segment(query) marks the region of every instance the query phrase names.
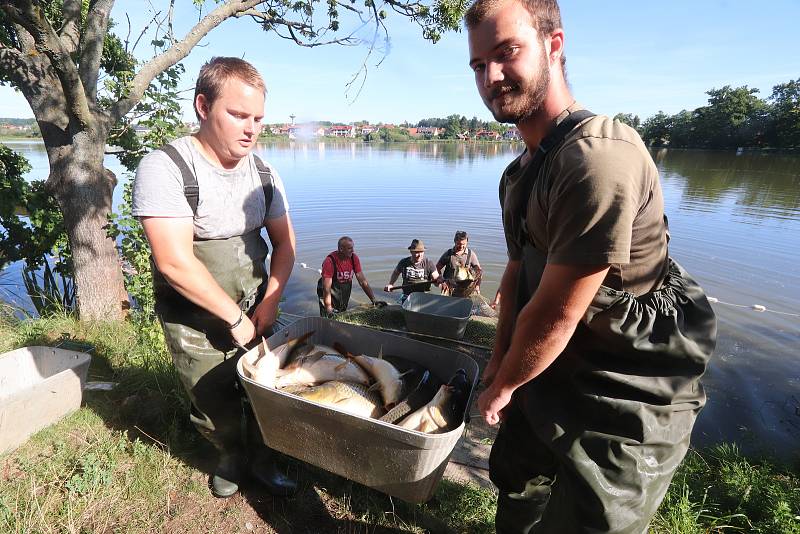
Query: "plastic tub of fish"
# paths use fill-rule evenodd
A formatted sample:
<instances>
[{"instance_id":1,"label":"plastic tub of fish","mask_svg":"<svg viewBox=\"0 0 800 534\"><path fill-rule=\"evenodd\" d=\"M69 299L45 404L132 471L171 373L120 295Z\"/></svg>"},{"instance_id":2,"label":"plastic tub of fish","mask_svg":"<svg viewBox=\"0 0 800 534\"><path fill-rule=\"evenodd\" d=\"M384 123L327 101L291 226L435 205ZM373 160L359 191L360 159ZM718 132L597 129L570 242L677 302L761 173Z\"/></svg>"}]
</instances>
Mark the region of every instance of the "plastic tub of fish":
<instances>
[{"instance_id":1,"label":"plastic tub of fish","mask_svg":"<svg viewBox=\"0 0 800 534\"><path fill-rule=\"evenodd\" d=\"M405 428L364 415L357 415L276 389L258 384L243 367L247 355L238 361L237 370L253 409L265 443L270 447L288 455L387 494L412 502L423 502L431 498L444 472L453 449L464 431L467 412L478 376L478 366L472 358L460 352L363 327L313 317L299 320L269 338L266 343L270 350L311 332L308 342L321 345L345 347L349 353L398 358L424 368L441 383L446 383L456 374L466 375L466 400L444 432L430 434ZM265 351L260 346L253 351Z\"/></svg>"},{"instance_id":2,"label":"plastic tub of fish","mask_svg":"<svg viewBox=\"0 0 800 534\"><path fill-rule=\"evenodd\" d=\"M407 329L412 332L454 339L459 339L463 338L467 323L471 315L472 307L472 299L445 296L427 293L411 293L402 306Z\"/></svg>"},{"instance_id":3,"label":"plastic tub of fish","mask_svg":"<svg viewBox=\"0 0 800 534\"><path fill-rule=\"evenodd\" d=\"M22 444L34 433L56 422L71 412L79 408L82 400L82 388L85 383L91 357L87 353L42 346L32 346L0 354L0 454L11 450Z\"/></svg>"}]
</instances>

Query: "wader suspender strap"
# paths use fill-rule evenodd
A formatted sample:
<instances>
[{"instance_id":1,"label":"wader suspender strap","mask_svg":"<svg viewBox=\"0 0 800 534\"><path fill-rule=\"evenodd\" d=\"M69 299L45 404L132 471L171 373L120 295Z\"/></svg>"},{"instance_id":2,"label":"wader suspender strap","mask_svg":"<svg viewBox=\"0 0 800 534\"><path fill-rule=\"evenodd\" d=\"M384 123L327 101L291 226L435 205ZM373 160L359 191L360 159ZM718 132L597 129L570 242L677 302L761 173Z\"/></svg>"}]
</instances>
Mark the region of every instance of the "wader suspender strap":
<instances>
[{"instance_id":1,"label":"wader suspender strap","mask_svg":"<svg viewBox=\"0 0 800 534\"><path fill-rule=\"evenodd\" d=\"M262 188L265 200L266 213L268 214L274 195L274 182L270 170L258 156L254 154L253 156L259 175L262 184Z\"/></svg>"},{"instance_id":2,"label":"wader suspender strap","mask_svg":"<svg viewBox=\"0 0 800 534\"><path fill-rule=\"evenodd\" d=\"M193 215L196 215L199 198L199 189L196 177L175 147L169 144L166 144L159 149L167 154L180 170L182 176L184 187L184 194L191 208Z\"/></svg>"},{"instance_id":3,"label":"wader suspender strap","mask_svg":"<svg viewBox=\"0 0 800 534\"><path fill-rule=\"evenodd\" d=\"M571 113L565 118L541 141L528 169L524 178L524 188L519 197L522 209L520 211L524 223L527 211L524 207L530 198L539 170L543 164L548 152L562 143L567 135L579 124L586 119L596 115L588 110L581 109ZM524 231L527 225L523 224L522 229L527 237L527 232Z\"/></svg>"},{"instance_id":4,"label":"wader suspender strap","mask_svg":"<svg viewBox=\"0 0 800 534\"><path fill-rule=\"evenodd\" d=\"M194 215L197 215L197 210L199 198L199 187L196 177L175 147L169 144L166 144L158 149L167 154L180 170L182 176L184 187L184 194ZM265 205L266 213L268 213L274 194L274 182L270 170L258 156L253 155L260 179L265 200Z\"/></svg>"},{"instance_id":5,"label":"wader suspender strap","mask_svg":"<svg viewBox=\"0 0 800 534\"><path fill-rule=\"evenodd\" d=\"M332 281L336 280L337 274L337 266L336 261L334 256L334 252L328 255L328 256L331 260L333 270Z\"/></svg>"}]
</instances>

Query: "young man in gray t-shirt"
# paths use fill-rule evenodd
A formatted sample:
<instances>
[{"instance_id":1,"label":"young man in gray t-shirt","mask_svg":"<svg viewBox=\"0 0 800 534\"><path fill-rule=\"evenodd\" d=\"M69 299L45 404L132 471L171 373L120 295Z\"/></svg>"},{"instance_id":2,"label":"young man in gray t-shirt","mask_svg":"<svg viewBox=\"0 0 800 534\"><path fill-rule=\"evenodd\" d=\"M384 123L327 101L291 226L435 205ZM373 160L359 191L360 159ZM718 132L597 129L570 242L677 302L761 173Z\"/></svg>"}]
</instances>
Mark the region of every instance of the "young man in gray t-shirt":
<instances>
[{"instance_id":1,"label":"young man in gray t-shirt","mask_svg":"<svg viewBox=\"0 0 800 534\"><path fill-rule=\"evenodd\" d=\"M256 69L242 59L217 57L204 65L199 74L195 94L195 108L200 124L199 132L175 141L144 157L137 170L133 195L133 213L140 219L152 250L156 307L176 369L192 403L190 418L201 433L219 450L220 458L211 481L212 491L217 497L229 497L236 493L246 465L251 475L276 496L293 493L297 485L284 477L277 468L251 417L248 422L248 440L243 443L241 433L242 407L235 369L239 348L271 332L281 296L295 261L295 239L282 182L276 171L251 154L259 134L264 113L265 84ZM259 233L265 228L272 248L268 272L266 266L269 249Z\"/></svg>"}]
</instances>

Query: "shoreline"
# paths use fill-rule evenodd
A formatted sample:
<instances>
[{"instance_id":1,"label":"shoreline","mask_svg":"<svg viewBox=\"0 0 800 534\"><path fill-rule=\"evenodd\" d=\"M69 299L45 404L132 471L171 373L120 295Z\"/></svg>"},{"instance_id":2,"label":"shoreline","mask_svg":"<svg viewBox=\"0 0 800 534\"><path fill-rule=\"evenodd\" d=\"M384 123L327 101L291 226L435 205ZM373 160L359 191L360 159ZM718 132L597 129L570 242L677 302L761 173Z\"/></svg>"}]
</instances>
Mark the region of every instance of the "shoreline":
<instances>
[{"instance_id":1,"label":"shoreline","mask_svg":"<svg viewBox=\"0 0 800 534\"><path fill-rule=\"evenodd\" d=\"M410 139L393 141L373 140L366 140L358 138L329 136L293 139L283 136L259 136L257 143L273 142L290 144L295 143L328 142L358 143L372 145L433 144L454 144L458 143L498 145L502 144L517 145L524 145L522 139L514 140L502 139L498 140L478 139ZM723 153L751 154L800 156L800 148L746 147L723 149L717 149L698 147L647 146L648 150L655 152L663 150L676 151L705 151ZM11 136L0 136L0 143L11 141L25 141L44 142L43 137Z\"/></svg>"}]
</instances>

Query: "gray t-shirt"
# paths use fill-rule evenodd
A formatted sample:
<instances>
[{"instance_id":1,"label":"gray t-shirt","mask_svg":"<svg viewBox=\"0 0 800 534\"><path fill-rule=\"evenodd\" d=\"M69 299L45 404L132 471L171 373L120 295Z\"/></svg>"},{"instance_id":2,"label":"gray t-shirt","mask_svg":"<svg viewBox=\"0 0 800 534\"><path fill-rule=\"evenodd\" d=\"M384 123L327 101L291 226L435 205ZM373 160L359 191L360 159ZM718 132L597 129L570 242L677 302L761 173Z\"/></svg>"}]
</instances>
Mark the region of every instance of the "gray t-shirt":
<instances>
[{"instance_id":1,"label":"gray t-shirt","mask_svg":"<svg viewBox=\"0 0 800 534\"><path fill-rule=\"evenodd\" d=\"M215 166L200 152L191 136L185 136L170 143L175 147L197 178L199 193L197 213L194 217L194 236L203 239L222 239L244 234L264 226L265 220L281 217L289 211L283 182L274 167L265 162L271 172L275 186L273 199L267 214L261 180L252 153L247 155L235 169L227 170ZM133 215L137 217L193 217L192 210L184 194L182 177L179 169L165 152L157 150L145 156L137 168L133 190Z\"/></svg>"}]
</instances>

